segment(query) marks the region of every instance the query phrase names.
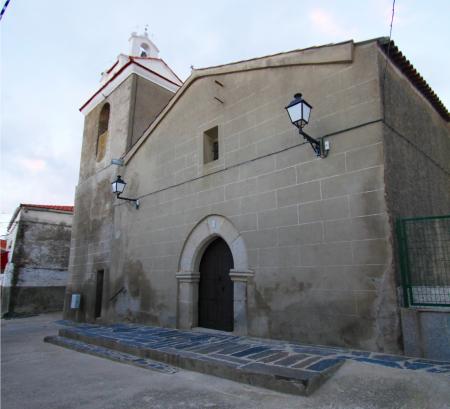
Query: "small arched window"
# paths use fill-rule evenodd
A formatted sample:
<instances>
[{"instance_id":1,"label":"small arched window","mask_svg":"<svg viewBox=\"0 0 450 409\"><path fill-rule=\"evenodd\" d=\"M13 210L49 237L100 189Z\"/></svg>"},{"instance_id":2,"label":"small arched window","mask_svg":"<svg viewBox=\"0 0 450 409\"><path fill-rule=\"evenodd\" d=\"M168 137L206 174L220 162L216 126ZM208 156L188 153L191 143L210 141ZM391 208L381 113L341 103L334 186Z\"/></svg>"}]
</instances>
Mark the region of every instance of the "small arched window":
<instances>
[{"instance_id":1,"label":"small arched window","mask_svg":"<svg viewBox=\"0 0 450 409\"><path fill-rule=\"evenodd\" d=\"M149 50L149 46L147 44L143 43L140 46L140 57L148 57Z\"/></svg>"},{"instance_id":2,"label":"small arched window","mask_svg":"<svg viewBox=\"0 0 450 409\"><path fill-rule=\"evenodd\" d=\"M97 161L101 161L105 155L106 145L108 137L108 131L110 112L110 107L109 103L105 103L102 108L99 116L98 133L96 151L96 155Z\"/></svg>"}]
</instances>

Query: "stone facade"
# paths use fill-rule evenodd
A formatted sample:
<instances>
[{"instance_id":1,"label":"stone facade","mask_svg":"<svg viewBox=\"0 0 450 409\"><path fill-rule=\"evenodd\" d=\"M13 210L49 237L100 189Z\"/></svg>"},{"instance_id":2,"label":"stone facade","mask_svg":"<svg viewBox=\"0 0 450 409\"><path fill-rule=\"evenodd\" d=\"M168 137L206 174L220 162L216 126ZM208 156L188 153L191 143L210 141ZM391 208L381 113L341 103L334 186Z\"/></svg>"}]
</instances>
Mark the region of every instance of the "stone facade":
<instances>
[{"instance_id":1,"label":"stone facade","mask_svg":"<svg viewBox=\"0 0 450 409\"><path fill-rule=\"evenodd\" d=\"M72 240L70 271L71 278L66 296L65 316L83 321L133 321L170 327L189 328L197 326L199 267L203 252L216 237L224 239L233 254L234 268L229 272L234 288L234 333L254 336L287 339L311 343L348 346L376 351L399 352L402 347L394 256L392 219L396 200L390 192L390 167L400 166L392 153L385 117L389 106L398 102L384 95L383 80L384 59L378 40L355 44L351 42L290 52L212 68L195 70L166 106L160 103L161 112L138 141L129 148L131 77L119 85L105 100L111 105L108 152L102 164L95 163L96 128L102 103L87 113ZM307 132L313 136L325 136L332 148L326 159L317 158L289 121L284 107L299 90L314 108ZM442 141L442 157L450 156L448 122L442 119L401 73L390 67L388 80L400 86L411 106L432 116ZM111 195L110 184L118 173L127 181L126 196L140 199L140 209ZM219 159L204 163L205 131L218 128ZM101 315L95 314L96 278L99 271L104 277ZM73 293L82 293L81 309L70 309L70 298ZM124 158L125 167L109 166L110 159ZM390 120L389 127L397 129L397 120ZM443 200L442 208L449 204L448 195ZM392 107L390 116L399 116ZM450 180L442 174L444 184Z\"/></svg>"},{"instance_id":2,"label":"stone facade","mask_svg":"<svg viewBox=\"0 0 450 409\"><path fill-rule=\"evenodd\" d=\"M69 256L73 206L63 206L27 205L22 204L17 209L11 221L8 231L8 239L9 259L6 267L2 285L2 315L17 313L34 313L63 310L64 296L68 275Z\"/></svg>"}]
</instances>

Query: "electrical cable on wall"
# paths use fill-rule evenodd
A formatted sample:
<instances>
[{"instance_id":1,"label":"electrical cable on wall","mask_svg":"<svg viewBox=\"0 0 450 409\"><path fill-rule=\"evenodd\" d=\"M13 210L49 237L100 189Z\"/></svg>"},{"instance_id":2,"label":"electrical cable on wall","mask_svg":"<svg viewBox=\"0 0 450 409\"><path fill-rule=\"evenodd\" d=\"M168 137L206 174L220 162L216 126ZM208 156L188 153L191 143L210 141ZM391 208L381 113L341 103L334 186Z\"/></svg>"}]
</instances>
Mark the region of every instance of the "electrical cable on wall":
<instances>
[{"instance_id":1,"label":"electrical cable on wall","mask_svg":"<svg viewBox=\"0 0 450 409\"><path fill-rule=\"evenodd\" d=\"M385 65L383 75L382 85L383 89L383 107L385 104L385 89L386 75L388 62L390 53L391 43L393 24L394 17L395 11L395 0L393 0L392 7L391 18L389 36L388 45L385 60Z\"/></svg>"},{"instance_id":2,"label":"electrical cable on wall","mask_svg":"<svg viewBox=\"0 0 450 409\"><path fill-rule=\"evenodd\" d=\"M0 20L2 19L10 2L10 0L6 0L6 1L0 13Z\"/></svg>"}]
</instances>

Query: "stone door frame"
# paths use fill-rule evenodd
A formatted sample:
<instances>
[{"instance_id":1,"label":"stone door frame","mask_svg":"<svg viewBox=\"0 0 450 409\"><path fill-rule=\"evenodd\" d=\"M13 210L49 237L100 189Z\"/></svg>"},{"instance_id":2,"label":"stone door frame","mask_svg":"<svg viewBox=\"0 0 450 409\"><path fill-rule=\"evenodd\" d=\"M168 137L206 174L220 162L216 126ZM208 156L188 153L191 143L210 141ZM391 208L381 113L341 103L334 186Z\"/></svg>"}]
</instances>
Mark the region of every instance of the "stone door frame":
<instances>
[{"instance_id":1,"label":"stone door frame","mask_svg":"<svg viewBox=\"0 0 450 409\"><path fill-rule=\"evenodd\" d=\"M187 237L180 256L178 271L176 275L178 285L177 300L177 327L183 329L190 329L198 326L198 302L200 273L199 267L202 256L206 248L215 238L220 237L226 242L233 256L234 268L230 270L230 277L233 282L234 334L244 335L248 334L247 311L247 285L249 280L254 274L249 268L247 250L244 240L240 233L228 219L219 215L210 215L197 224Z\"/></svg>"}]
</instances>

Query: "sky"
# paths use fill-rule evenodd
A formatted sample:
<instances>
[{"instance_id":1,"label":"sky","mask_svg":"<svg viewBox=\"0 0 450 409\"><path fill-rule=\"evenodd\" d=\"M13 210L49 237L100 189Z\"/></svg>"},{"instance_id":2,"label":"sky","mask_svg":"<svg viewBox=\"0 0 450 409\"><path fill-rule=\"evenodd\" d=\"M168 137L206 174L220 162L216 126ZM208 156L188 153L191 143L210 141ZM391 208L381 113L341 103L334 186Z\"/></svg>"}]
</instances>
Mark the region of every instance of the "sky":
<instances>
[{"instance_id":1,"label":"sky","mask_svg":"<svg viewBox=\"0 0 450 409\"><path fill-rule=\"evenodd\" d=\"M151 38L160 50L160 55L183 81L190 75L190 66L201 68L297 49L349 40L361 41L389 35L392 6L392 0L247 0L184 1L122 0L11 0L0 24L0 154L0 234L4 234L11 215L20 203L72 205L78 177L84 117L78 109L99 87L100 73L114 63L118 54L128 50L128 38L132 31L143 32L146 24ZM446 106L450 108L450 54L449 50L450 30L450 0L396 0L392 36L397 45L434 90ZM0 0L1 7L6 0Z\"/></svg>"}]
</instances>

